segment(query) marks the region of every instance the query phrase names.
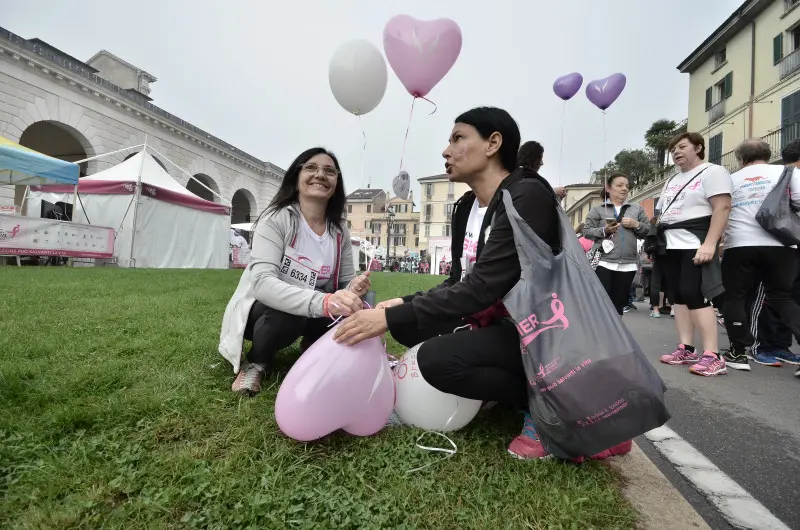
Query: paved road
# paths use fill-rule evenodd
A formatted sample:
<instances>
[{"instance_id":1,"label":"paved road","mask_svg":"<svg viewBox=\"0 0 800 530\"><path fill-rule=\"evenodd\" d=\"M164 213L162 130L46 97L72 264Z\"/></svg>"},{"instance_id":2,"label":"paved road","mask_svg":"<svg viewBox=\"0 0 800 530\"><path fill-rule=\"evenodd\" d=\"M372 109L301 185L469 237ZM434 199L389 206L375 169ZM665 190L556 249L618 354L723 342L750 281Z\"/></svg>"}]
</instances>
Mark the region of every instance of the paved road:
<instances>
[{"instance_id":1,"label":"paved road","mask_svg":"<svg viewBox=\"0 0 800 530\"><path fill-rule=\"evenodd\" d=\"M646 304L638 304L639 309L625 315L624 320L651 361L657 368L668 388L667 401L672 417L667 425L702 453L791 528L800 528L800 378L793 377L797 367L784 364L783 368L765 367L751 363L751 372L743 372L730 369L728 375L707 378L689 374L688 368L668 366L658 361L658 356L675 348L676 333L674 321L671 317L649 318ZM727 524L716 512L715 508L696 492L643 437L636 441L686 497L713 528L727 528ZM727 335L720 327L720 345L727 348Z\"/></svg>"}]
</instances>

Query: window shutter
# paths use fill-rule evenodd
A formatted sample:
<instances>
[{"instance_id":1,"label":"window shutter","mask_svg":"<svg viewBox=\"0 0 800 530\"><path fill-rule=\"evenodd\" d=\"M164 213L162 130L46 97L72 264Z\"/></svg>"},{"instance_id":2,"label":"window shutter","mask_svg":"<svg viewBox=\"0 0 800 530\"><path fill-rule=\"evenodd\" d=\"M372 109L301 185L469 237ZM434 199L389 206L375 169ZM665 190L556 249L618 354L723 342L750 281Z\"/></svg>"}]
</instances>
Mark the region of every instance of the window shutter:
<instances>
[{"instance_id":1,"label":"window shutter","mask_svg":"<svg viewBox=\"0 0 800 530\"><path fill-rule=\"evenodd\" d=\"M773 39L773 60L774 64L778 64L783 58L783 32Z\"/></svg>"},{"instance_id":2,"label":"window shutter","mask_svg":"<svg viewBox=\"0 0 800 530\"><path fill-rule=\"evenodd\" d=\"M732 72L729 72L724 79L724 99L729 98L732 94Z\"/></svg>"},{"instance_id":3,"label":"window shutter","mask_svg":"<svg viewBox=\"0 0 800 530\"><path fill-rule=\"evenodd\" d=\"M708 111L712 106L712 87L710 87L706 90L705 99L705 110Z\"/></svg>"}]
</instances>

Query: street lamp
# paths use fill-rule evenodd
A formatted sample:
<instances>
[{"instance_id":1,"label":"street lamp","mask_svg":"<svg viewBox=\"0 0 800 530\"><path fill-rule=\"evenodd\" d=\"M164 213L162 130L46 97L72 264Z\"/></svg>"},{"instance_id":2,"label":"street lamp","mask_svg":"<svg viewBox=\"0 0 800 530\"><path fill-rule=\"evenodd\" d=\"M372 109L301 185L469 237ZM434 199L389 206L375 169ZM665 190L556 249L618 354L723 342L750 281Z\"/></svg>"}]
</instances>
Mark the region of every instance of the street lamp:
<instances>
[{"instance_id":1,"label":"street lamp","mask_svg":"<svg viewBox=\"0 0 800 530\"><path fill-rule=\"evenodd\" d=\"M390 258L391 238L391 231L395 214L392 205L387 208L387 262ZM391 264L390 269L391 271Z\"/></svg>"}]
</instances>

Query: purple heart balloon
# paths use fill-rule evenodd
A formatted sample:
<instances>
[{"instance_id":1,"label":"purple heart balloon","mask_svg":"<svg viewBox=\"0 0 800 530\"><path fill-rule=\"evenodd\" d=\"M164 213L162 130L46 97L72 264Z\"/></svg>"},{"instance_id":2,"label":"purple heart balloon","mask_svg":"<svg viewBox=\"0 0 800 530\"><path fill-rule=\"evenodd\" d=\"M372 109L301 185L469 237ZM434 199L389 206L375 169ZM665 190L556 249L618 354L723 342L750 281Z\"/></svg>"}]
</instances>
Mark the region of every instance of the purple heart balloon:
<instances>
[{"instance_id":1,"label":"purple heart balloon","mask_svg":"<svg viewBox=\"0 0 800 530\"><path fill-rule=\"evenodd\" d=\"M553 85L553 90L556 95L564 101L571 99L580 89L583 82L583 78L581 74L577 72L574 72L557 78Z\"/></svg>"},{"instance_id":2,"label":"purple heart balloon","mask_svg":"<svg viewBox=\"0 0 800 530\"><path fill-rule=\"evenodd\" d=\"M589 82L586 87L586 96L593 104L602 110L606 110L615 102L626 86L626 77L621 73L616 73L606 78Z\"/></svg>"},{"instance_id":3,"label":"purple heart balloon","mask_svg":"<svg viewBox=\"0 0 800 530\"><path fill-rule=\"evenodd\" d=\"M388 62L409 93L416 97L424 97L451 69L460 53L462 45L462 34L458 25L452 20L444 18L430 21L421 21L406 15L398 15L389 20L384 29L383 36L384 48Z\"/></svg>"}]
</instances>

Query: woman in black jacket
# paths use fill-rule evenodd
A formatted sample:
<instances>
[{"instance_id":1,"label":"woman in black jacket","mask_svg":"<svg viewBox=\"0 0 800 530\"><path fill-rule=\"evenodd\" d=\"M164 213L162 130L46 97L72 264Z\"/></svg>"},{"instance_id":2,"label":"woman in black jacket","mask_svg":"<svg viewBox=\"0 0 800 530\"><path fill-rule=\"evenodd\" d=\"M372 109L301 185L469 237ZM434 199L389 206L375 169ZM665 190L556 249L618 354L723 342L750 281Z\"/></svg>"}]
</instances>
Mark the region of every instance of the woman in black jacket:
<instances>
[{"instance_id":1,"label":"woman in black jacket","mask_svg":"<svg viewBox=\"0 0 800 530\"><path fill-rule=\"evenodd\" d=\"M550 185L530 168L516 167L520 136L517 124L507 112L499 108L481 107L466 112L456 119L448 146L443 153L446 171L451 181L467 183L471 189L455 203L452 218L452 269L447 280L430 290L383 302L375 309L361 311L344 321L336 332L336 340L351 345L389 331L397 341L409 347L424 342L417 354L419 368L426 381L439 390L469 399L503 402L527 410L527 378L522 364L518 332L509 318L501 300L520 279L520 265L511 227L501 197L501 189L508 189L517 210L536 233L556 251L560 250L557 200ZM512 441L508 451L520 458L540 458L546 455L527 412L523 433Z\"/></svg>"}]
</instances>

